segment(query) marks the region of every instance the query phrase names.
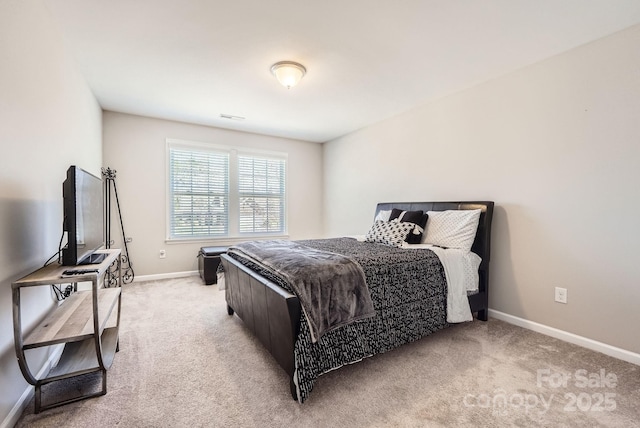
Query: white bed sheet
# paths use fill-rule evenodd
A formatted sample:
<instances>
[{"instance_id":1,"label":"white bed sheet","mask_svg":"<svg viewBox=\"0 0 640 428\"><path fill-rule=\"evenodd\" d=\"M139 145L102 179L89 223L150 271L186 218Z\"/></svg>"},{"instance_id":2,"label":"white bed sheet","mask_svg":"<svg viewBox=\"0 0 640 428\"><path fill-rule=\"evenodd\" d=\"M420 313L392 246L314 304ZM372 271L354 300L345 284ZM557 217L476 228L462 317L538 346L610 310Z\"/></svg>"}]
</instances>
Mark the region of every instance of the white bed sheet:
<instances>
[{"instance_id":1,"label":"white bed sheet","mask_svg":"<svg viewBox=\"0 0 640 428\"><path fill-rule=\"evenodd\" d=\"M448 288L447 299L447 322L452 323L459 323L473 320L468 299L468 293L477 292L479 281L478 269L482 260L477 254L457 249L447 249L427 244L408 244L404 243L403 248L419 249L423 248L432 250L439 258L444 268Z\"/></svg>"}]
</instances>

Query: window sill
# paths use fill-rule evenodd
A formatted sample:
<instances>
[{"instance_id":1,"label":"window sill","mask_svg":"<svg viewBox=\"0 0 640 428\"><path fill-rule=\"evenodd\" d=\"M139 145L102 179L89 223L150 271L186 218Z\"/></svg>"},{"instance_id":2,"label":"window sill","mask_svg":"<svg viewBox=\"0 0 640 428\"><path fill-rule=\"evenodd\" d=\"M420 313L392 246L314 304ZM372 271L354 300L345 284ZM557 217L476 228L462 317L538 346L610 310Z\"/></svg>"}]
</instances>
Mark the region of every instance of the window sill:
<instances>
[{"instance_id":1,"label":"window sill","mask_svg":"<svg viewBox=\"0 0 640 428\"><path fill-rule=\"evenodd\" d=\"M257 240L289 240L289 234L280 234L278 235L251 235L231 237L211 238L196 238L174 239L165 239L165 243L169 245L179 244L177 245L186 244L213 244L210 246L225 245L230 245L242 242Z\"/></svg>"}]
</instances>

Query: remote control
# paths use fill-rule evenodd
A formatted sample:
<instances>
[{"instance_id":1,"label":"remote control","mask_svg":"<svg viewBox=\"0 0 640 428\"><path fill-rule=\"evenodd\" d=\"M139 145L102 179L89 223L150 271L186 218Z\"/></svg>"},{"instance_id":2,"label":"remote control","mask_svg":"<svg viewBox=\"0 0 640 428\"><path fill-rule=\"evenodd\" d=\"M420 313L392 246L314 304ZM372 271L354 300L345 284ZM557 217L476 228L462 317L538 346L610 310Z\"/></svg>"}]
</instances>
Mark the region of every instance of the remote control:
<instances>
[{"instance_id":1,"label":"remote control","mask_svg":"<svg viewBox=\"0 0 640 428\"><path fill-rule=\"evenodd\" d=\"M96 269L70 269L63 271L62 276L63 277L70 277L87 274L88 273L96 273L99 271Z\"/></svg>"}]
</instances>

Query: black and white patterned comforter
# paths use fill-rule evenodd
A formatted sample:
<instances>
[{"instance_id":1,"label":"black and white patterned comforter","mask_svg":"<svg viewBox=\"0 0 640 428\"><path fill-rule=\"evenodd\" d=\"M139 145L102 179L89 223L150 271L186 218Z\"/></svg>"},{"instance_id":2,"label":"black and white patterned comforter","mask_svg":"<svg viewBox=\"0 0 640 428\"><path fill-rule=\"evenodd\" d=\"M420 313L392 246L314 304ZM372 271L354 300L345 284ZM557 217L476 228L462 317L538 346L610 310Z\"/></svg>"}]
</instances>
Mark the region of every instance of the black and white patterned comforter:
<instances>
[{"instance_id":1,"label":"black and white patterned comforter","mask_svg":"<svg viewBox=\"0 0 640 428\"><path fill-rule=\"evenodd\" d=\"M298 399L301 403L308 397L318 376L331 370L376 354L388 351L406 343L414 341L447 326L446 317L447 286L443 267L438 257L429 249L402 249L379 244L360 242L351 238L296 241L301 244L323 251L329 251L351 257L363 268L376 313L375 317L364 319L324 334L316 343L312 342L309 326L302 312L299 333L295 346L296 373L294 377L298 390ZM276 273L235 257L266 278L292 292L287 282Z\"/></svg>"}]
</instances>

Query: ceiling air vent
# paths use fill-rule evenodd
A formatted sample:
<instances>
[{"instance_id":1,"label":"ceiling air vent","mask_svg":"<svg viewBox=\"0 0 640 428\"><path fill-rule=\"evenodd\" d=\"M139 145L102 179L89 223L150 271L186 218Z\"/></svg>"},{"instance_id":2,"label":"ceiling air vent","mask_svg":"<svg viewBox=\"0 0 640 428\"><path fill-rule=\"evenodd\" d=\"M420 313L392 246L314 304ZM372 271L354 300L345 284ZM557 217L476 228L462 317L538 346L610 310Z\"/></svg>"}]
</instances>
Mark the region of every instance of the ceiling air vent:
<instances>
[{"instance_id":1,"label":"ceiling air vent","mask_svg":"<svg viewBox=\"0 0 640 428\"><path fill-rule=\"evenodd\" d=\"M220 117L224 119L235 120L245 120L245 117L238 116L227 114L220 114Z\"/></svg>"}]
</instances>

